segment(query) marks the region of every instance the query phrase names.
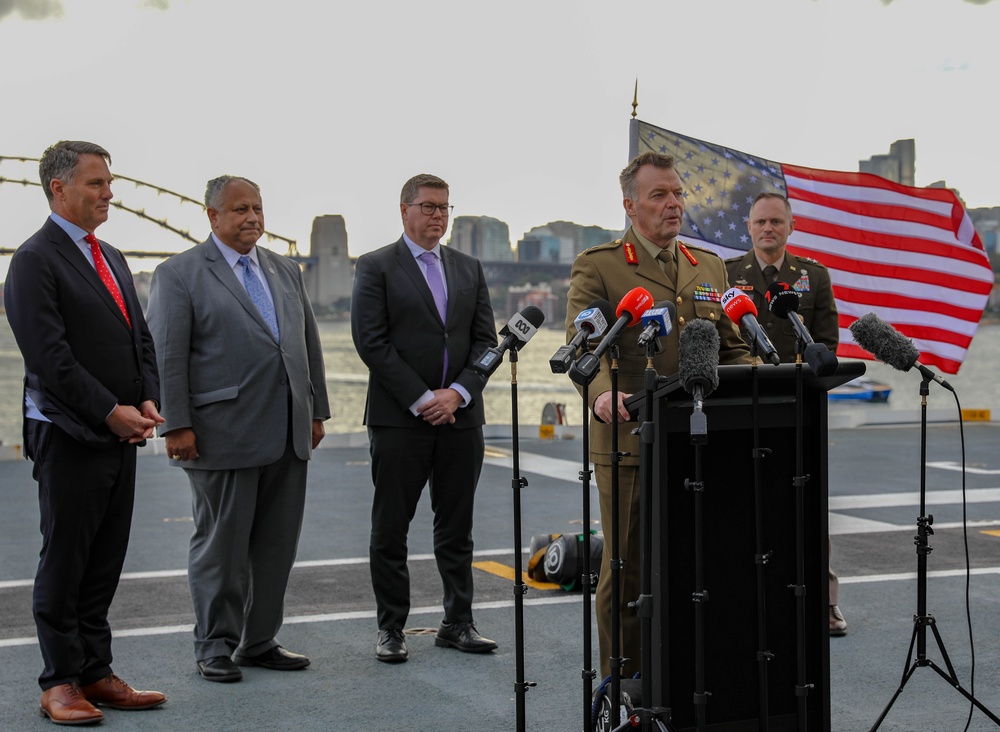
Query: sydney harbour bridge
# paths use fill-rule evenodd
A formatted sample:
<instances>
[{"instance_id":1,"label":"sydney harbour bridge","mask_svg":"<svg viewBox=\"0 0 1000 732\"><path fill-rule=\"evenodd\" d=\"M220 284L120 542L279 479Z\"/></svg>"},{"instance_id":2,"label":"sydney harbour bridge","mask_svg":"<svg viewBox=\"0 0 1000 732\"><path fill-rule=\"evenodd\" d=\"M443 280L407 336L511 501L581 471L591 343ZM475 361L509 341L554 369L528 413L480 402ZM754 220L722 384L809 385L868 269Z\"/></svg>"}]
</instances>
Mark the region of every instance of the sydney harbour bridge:
<instances>
[{"instance_id":1,"label":"sydney harbour bridge","mask_svg":"<svg viewBox=\"0 0 1000 732\"><path fill-rule=\"evenodd\" d=\"M264 232L265 243L285 254L300 264L312 304L320 312L342 311L348 308L353 282L354 259L348 254L346 226L342 215L317 216L313 222L308 255L301 255L296 240L268 230ZM173 223L166 217L151 214L142 202L136 203L131 199L142 199L141 193L151 194L157 198L166 197L173 208L195 206L201 215L200 221L204 222L205 205L202 201L155 184L115 172L115 180L131 183L134 187L127 201L122 195L109 202L114 208L154 225L192 244L203 241L191 234L189 228ZM509 302L506 308L497 296L517 292L519 284L551 282L568 278L570 266L564 263L546 262L519 263L485 261L482 265L494 296L495 306L505 309L519 308L520 304ZM29 164L38 165L38 158L0 155L0 196L5 186L41 187L39 180L5 175L4 164L21 170ZM167 259L178 251L122 250L128 259ZM15 248L0 247L0 257L13 255ZM552 308L550 303L542 309L547 312ZM550 300L562 298L549 295Z\"/></svg>"},{"instance_id":2,"label":"sydney harbour bridge","mask_svg":"<svg viewBox=\"0 0 1000 732\"><path fill-rule=\"evenodd\" d=\"M303 276L314 306L323 311L340 309L350 297L353 265L348 255L346 231L343 218L339 216L321 216L314 220L309 255L305 257L300 253L295 239L268 230L264 232L264 242L298 262L303 269ZM134 187L131 198L142 199L141 193L167 199L168 209L194 206L200 215L200 221L204 222L205 204L201 201L155 184L115 172L115 180L130 182ZM150 223L192 244L203 241L191 234L190 229L174 224L165 216L158 216L149 212L145 206L117 196L109 205L132 216ZM41 187L41 182L24 177L6 176L3 164L8 163L7 168L39 163L38 158L0 155L0 186ZM122 250L128 259L167 259L178 251ZM14 248L0 248L0 256L8 256L14 253Z\"/></svg>"},{"instance_id":3,"label":"sydney harbour bridge","mask_svg":"<svg viewBox=\"0 0 1000 732\"><path fill-rule=\"evenodd\" d=\"M145 208L133 208L118 198L109 202L113 207L154 224L176 235L193 243L201 243L188 230L175 227L165 217L158 218L146 212ZM204 203L188 196L145 181L115 173L115 179L130 182L138 189L148 189L159 195L171 197L181 203L192 204L205 211ZM299 257L296 240L265 230L265 235L269 241L284 242L287 246L287 256L308 262L308 258ZM128 258L168 258L177 252L158 252L146 250L123 251ZM41 188L41 182L25 178L15 179L0 175L0 184L17 184L25 187L32 186ZM0 164L6 161L21 163L39 163L39 158L0 155ZM8 248L0 248L0 254L9 255L15 250Z\"/></svg>"}]
</instances>

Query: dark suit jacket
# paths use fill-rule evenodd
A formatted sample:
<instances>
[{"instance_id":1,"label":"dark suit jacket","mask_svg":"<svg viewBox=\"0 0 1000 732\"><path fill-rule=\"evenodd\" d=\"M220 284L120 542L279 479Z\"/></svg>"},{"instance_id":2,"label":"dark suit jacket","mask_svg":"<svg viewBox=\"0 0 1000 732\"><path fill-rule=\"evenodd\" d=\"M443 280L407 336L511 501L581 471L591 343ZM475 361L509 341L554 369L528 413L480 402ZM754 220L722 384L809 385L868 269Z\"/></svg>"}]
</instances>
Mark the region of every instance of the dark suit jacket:
<instances>
[{"instance_id":1,"label":"dark suit jacket","mask_svg":"<svg viewBox=\"0 0 1000 732\"><path fill-rule=\"evenodd\" d=\"M116 404L137 406L145 400L158 400L159 386L153 342L135 293L132 275L121 252L101 241L103 256L119 284L133 327L129 328L116 303L94 269L63 229L50 219L13 254L4 290L5 311L25 362L25 389L42 413L73 438L90 445L108 447L118 444L118 439L103 422Z\"/></svg>"},{"instance_id":2,"label":"dark suit jacket","mask_svg":"<svg viewBox=\"0 0 1000 732\"><path fill-rule=\"evenodd\" d=\"M471 401L468 407L455 412L455 428L481 427L485 421L481 393L487 379L472 370L471 365L483 352L497 344L493 312L482 266L476 258L443 246L441 252L448 292L446 322L442 323L429 288L418 265L402 238L395 243L361 256L357 262L351 312L353 338L357 351L370 372L364 424L371 426L409 427L424 424L422 419L411 414L409 408L426 390L440 389L444 349L448 348L449 368L444 384L458 383L470 393Z\"/></svg>"},{"instance_id":3,"label":"dark suit jacket","mask_svg":"<svg viewBox=\"0 0 1000 732\"><path fill-rule=\"evenodd\" d=\"M294 261L258 246L257 256L273 298L281 342L277 344L264 320L211 236L206 241L168 259L155 269L150 290L149 322L156 339L162 381L161 434L180 428L194 429L200 457L189 463L172 463L189 469L218 470L270 465L284 454L289 433L295 454L304 461L311 457L312 420L330 418L322 350L317 324L305 288L300 267Z\"/></svg>"},{"instance_id":4,"label":"dark suit jacket","mask_svg":"<svg viewBox=\"0 0 1000 732\"><path fill-rule=\"evenodd\" d=\"M839 340L839 319L830 276L826 267L813 259L796 256L786 250L783 266L776 279L791 285L800 295L798 313L815 342L824 344L832 351L836 351ZM758 310L757 319L767 333L783 362L794 362L797 335L791 321L771 313L765 295L768 285L758 263L753 248L744 255L725 260L730 285L745 292L754 302ZM741 330L748 342L750 338Z\"/></svg>"}]
</instances>

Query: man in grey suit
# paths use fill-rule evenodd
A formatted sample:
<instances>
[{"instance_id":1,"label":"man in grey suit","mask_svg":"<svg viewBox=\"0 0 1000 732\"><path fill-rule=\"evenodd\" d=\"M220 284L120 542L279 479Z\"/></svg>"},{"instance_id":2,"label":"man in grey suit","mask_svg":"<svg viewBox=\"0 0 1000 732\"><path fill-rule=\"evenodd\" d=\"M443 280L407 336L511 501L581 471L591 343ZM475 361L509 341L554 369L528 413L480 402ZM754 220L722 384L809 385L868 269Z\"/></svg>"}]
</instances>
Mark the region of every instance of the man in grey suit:
<instances>
[{"instance_id":1,"label":"man in grey suit","mask_svg":"<svg viewBox=\"0 0 1000 732\"><path fill-rule=\"evenodd\" d=\"M161 410L167 453L174 464L183 467L191 483L195 526L189 549L189 581L195 613L195 652L199 674L209 681L233 682L243 678L239 665L290 671L308 666L308 658L282 649L275 639L283 618L283 600L300 533L305 500L307 460L324 435L323 421L330 416L318 330L297 263L255 245L265 229L259 186L244 178L224 176L208 182L205 200L212 229L210 239L158 265L152 278L148 316L161 375Z\"/></svg>"},{"instance_id":2,"label":"man in grey suit","mask_svg":"<svg viewBox=\"0 0 1000 732\"><path fill-rule=\"evenodd\" d=\"M370 568L378 611L377 660L392 663L405 662L409 656L403 633L410 606L407 560L407 532L425 484L429 482L434 521L434 552L444 589L444 618L434 643L469 653L491 652L498 644L479 634L473 621L472 530L474 496L484 456L482 389L487 379L472 370L471 364L496 342L492 309L483 269L477 259L440 245L451 210L448 183L434 175L422 174L410 179L401 189L400 210L404 233L399 241L358 258L351 315L354 344L369 373L365 422L369 431L374 492L370 546Z\"/></svg>"}]
</instances>

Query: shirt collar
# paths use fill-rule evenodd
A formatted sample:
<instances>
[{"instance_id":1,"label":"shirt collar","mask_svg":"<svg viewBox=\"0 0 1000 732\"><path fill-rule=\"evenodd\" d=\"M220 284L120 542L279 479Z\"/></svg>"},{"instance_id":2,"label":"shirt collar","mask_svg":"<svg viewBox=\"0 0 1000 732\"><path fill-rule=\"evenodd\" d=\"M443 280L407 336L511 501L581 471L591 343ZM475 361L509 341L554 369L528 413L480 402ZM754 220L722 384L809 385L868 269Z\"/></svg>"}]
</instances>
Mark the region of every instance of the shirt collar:
<instances>
[{"instance_id":1,"label":"shirt collar","mask_svg":"<svg viewBox=\"0 0 1000 732\"><path fill-rule=\"evenodd\" d=\"M663 251L669 251L672 261L676 261L676 250L677 242L676 238L665 248L661 248L654 243L643 236L633 227L632 231L639 243L648 254L655 259Z\"/></svg>"},{"instance_id":2,"label":"shirt collar","mask_svg":"<svg viewBox=\"0 0 1000 732\"><path fill-rule=\"evenodd\" d=\"M219 250L231 268L235 269L242 255L237 251L231 247L225 244L212 231L211 237ZM246 254L254 263L260 270L260 265L256 245Z\"/></svg>"},{"instance_id":3,"label":"shirt collar","mask_svg":"<svg viewBox=\"0 0 1000 732\"><path fill-rule=\"evenodd\" d=\"M781 272L785 262L785 256L783 253L782 256L776 261L773 264L778 272ZM755 251L754 255L760 269L763 273L764 268L769 264L763 261L762 261Z\"/></svg>"},{"instance_id":4,"label":"shirt collar","mask_svg":"<svg viewBox=\"0 0 1000 732\"><path fill-rule=\"evenodd\" d=\"M67 220L56 213L52 212L50 218L63 229L66 234L77 244L83 240L88 233L86 230Z\"/></svg>"},{"instance_id":5,"label":"shirt collar","mask_svg":"<svg viewBox=\"0 0 1000 732\"><path fill-rule=\"evenodd\" d=\"M441 252L441 245L439 241L432 249L427 250L415 243L404 233L403 238L405 244L414 258L419 258L424 252L429 251L434 253L440 261L442 259Z\"/></svg>"}]
</instances>

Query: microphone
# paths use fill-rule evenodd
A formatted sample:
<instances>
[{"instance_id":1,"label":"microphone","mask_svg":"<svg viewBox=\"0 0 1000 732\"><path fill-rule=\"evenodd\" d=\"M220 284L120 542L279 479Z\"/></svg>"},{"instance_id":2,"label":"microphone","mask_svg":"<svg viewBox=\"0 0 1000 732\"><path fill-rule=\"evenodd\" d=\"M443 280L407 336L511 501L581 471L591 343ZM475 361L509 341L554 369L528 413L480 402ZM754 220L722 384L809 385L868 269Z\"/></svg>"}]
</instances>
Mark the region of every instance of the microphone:
<instances>
[{"instance_id":1,"label":"microphone","mask_svg":"<svg viewBox=\"0 0 1000 732\"><path fill-rule=\"evenodd\" d=\"M703 399L717 387L719 382L718 372L720 340L716 327L711 323L701 318L689 323L680 334L678 356L678 379L683 388L694 397L694 410L690 420L691 435L707 435L707 421L703 411Z\"/></svg>"},{"instance_id":2,"label":"microphone","mask_svg":"<svg viewBox=\"0 0 1000 732\"><path fill-rule=\"evenodd\" d=\"M825 344L816 343L797 312L801 295L786 282L776 281L768 286L765 296L769 303L769 310L778 317L790 320L797 335L804 345L803 355L816 376L826 376L836 371L838 363L835 353L831 352Z\"/></svg>"},{"instance_id":3,"label":"microphone","mask_svg":"<svg viewBox=\"0 0 1000 732\"><path fill-rule=\"evenodd\" d=\"M871 312L860 318L849 326L855 341L864 349L872 353L879 360L901 371L906 371L915 366L926 381L931 379L955 394L954 389L948 382L918 361L919 353L912 341L901 334L891 325Z\"/></svg>"},{"instance_id":4,"label":"microphone","mask_svg":"<svg viewBox=\"0 0 1000 732\"><path fill-rule=\"evenodd\" d=\"M664 301L647 310L642 314L641 323L644 328L638 339L638 345L644 348L655 338L666 336L672 331L672 324L675 313L674 304L668 301Z\"/></svg>"},{"instance_id":5,"label":"microphone","mask_svg":"<svg viewBox=\"0 0 1000 732\"><path fill-rule=\"evenodd\" d=\"M580 313L573 322L578 330L569 343L559 348L549 362L553 374L565 373L569 370L578 350L586 340L601 336L607 328L607 324L614 316L614 309L610 302L603 299L599 299L592 302L588 308Z\"/></svg>"},{"instance_id":6,"label":"microphone","mask_svg":"<svg viewBox=\"0 0 1000 732\"><path fill-rule=\"evenodd\" d=\"M593 352L584 353L569 371L570 378L575 382L581 385L589 384L599 371L601 356L616 343L620 333L624 328L639 324L643 312L653 303L653 298L645 288L637 287L627 293L620 302L616 311L618 319Z\"/></svg>"},{"instance_id":7,"label":"microphone","mask_svg":"<svg viewBox=\"0 0 1000 732\"><path fill-rule=\"evenodd\" d=\"M503 354L512 348L518 352L531 339L544 320L544 315L540 309L533 305L528 305L521 311L515 314L499 332L503 339L499 346L487 350L473 363L472 368L481 375L488 377L492 375L502 361Z\"/></svg>"},{"instance_id":8,"label":"microphone","mask_svg":"<svg viewBox=\"0 0 1000 732\"><path fill-rule=\"evenodd\" d=\"M728 317L734 322L739 322L750 334L753 341L763 353L765 359L775 365L780 364L780 358L766 333L761 327L756 318L757 310L752 300L745 294L737 288L731 288L721 297L721 303Z\"/></svg>"}]
</instances>

